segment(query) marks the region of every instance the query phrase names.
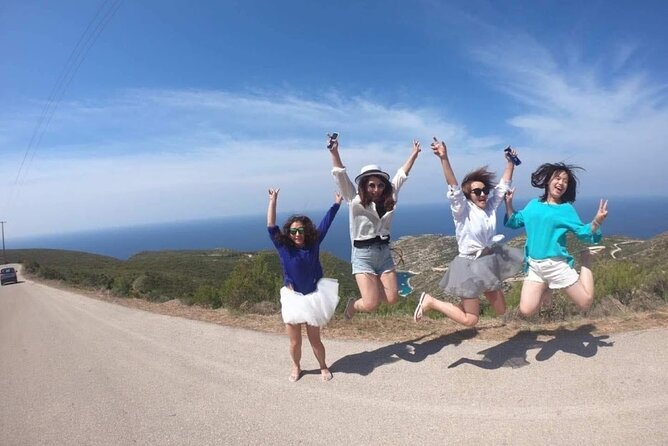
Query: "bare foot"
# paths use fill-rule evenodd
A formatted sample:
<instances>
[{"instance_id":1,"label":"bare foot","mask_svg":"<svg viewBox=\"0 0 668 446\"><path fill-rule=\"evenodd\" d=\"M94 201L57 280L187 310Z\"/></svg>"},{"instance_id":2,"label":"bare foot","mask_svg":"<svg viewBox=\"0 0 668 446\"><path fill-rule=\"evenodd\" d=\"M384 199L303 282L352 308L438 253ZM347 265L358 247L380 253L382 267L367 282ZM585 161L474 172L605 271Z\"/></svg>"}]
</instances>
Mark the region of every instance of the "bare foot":
<instances>
[{"instance_id":1,"label":"bare foot","mask_svg":"<svg viewBox=\"0 0 668 446\"><path fill-rule=\"evenodd\" d=\"M298 381L301 377L301 369L297 367L293 367L293 369L291 373L288 378L290 382L294 382Z\"/></svg>"},{"instance_id":2,"label":"bare foot","mask_svg":"<svg viewBox=\"0 0 668 446\"><path fill-rule=\"evenodd\" d=\"M325 382L330 380L334 377L328 368L323 368L322 370L321 368L321 372L322 382L323 380Z\"/></svg>"}]
</instances>

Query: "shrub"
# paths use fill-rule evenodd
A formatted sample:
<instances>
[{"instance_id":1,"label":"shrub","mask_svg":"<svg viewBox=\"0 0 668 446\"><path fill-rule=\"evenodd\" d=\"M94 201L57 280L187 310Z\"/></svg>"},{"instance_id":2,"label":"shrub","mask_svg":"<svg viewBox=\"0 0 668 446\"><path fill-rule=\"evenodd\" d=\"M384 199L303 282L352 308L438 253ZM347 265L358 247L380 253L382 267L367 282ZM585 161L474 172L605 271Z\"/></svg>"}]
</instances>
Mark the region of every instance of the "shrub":
<instances>
[{"instance_id":1,"label":"shrub","mask_svg":"<svg viewBox=\"0 0 668 446\"><path fill-rule=\"evenodd\" d=\"M39 274L42 278L50 280L64 280L65 278L64 274L60 272L60 271L50 267L43 267L39 269Z\"/></svg>"},{"instance_id":2,"label":"shrub","mask_svg":"<svg viewBox=\"0 0 668 446\"><path fill-rule=\"evenodd\" d=\"M213 308L220 308L222 305L222 301L220 295L220 291L209 285L202 285L204 286L199 286L193 294L182 299L183 302L188 305L196 305Z\"/></svg>"},{"instance_id":3,"label":"shrub","mask_svg":"<svg viewBox=\"0 0 668 446\"><path fill-rule=\"evenodd\" d=\"M132 281L125 277L115 277L112 283L111 288L112 293L117 296L128 297L130 294L132 287Z\"/></svg>"},{"instance_id":4,"label":"shrub","mask_svg":"<svg viewBox=\"0 0 668 446\"><path fill-rule=\"evenodd\" d=\"M640 287L644 280L645 275L640 265L635 264L628 261L620 261L618 262L611 262L597 265L594 272L597 301L606 296L613 296L625 305L628 305L631 300L634 290Z\"/></svg>"},{"instance_id":5,"label":"shrub","mask_svg":"<svg viewBox=\"0 0 668 446\"><path fill-rule=\"evenodd\" d=\"M25 273L34 274L38 273L40 268L40 264L38 262L30 260L31 261L27 261L23 264Z\"/></svg>"},{"instance_id":6,"label":"shrub","mask_svg":"<svg viewBox=\"0 0 668 446\"><path fill-rule=\"evenodd\" d=\"M132 283L132 293L151 301L157 301L162 302L177 298L181 298L187 295L192 283L189 279L174 275L150 272L146 272L138 276Z\"/></svg>"},{"instance_id":7,"label":"shrub","mask_svg":"<svg viewBox=\"0 0 668 446\"><path fill-rule=\"evenodd\" d=\"M279 299L279 291L282 285L282 280L280 274L272 270L269 266L271 259L270 254L262 253L241 261L234 268L232 272L221 288L221 295L222 305L235 309L240 309L242 304L246 302L254 303L264 301L275 301Z\"/></svg>"}]
</instances>

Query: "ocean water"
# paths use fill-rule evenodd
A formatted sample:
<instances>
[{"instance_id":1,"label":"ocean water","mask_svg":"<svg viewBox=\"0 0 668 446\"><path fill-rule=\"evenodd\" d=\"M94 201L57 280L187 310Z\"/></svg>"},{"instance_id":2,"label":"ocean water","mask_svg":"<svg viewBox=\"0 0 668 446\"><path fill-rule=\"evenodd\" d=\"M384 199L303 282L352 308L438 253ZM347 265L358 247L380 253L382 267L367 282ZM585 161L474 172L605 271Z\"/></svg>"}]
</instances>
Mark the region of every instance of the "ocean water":
<instances>
[{"instance_id":1,"label":"ocean water","mask_svg":"<svg viewBox=\"0 0 668 446\"><path fill-rule=\"evenodd\" d=\"M409 272L401 271L397 271L397 279L399 287L398 286L400 296L405 297L409 295L413 290L410 284L409 280L414 274Z\"/></svg>"},{"instance_id":2,"label":"ocean water","mask_svg":"<svg viewBox=\"0 0 668 446\"><path fill-rule=\"evenodd\" d=\"M266 213L255 216L235 217L119 228L27 238L13 239L10 232L5 234L6 248L50 248L83 251L124 259L143 251L227 248L242 251L273 250L266 228ZM657 235L668 230L668 197L653 198L645 197L636 199L625 198L609 199L609 215L602 228L604 235L623 235L644 239ZM392 236L394 240L406 235L435 234L454 235L454 226L448 205L445 201L429 205L403 205L400 201L393 223ZM350 241L348 231L348 210L345 203L338 213L322 246L322 251L327 251L346 261L350 260ZM583 221L588 221L594 216L598 206L598 199L579 198L575 205ZM523 232L503 227L503 204L497 213L497 231L512 239ZM327 210L307 214L317 223ZM524 206L525 201L517 200L515 205L519 210ZM283 222L288 214L279 214L276 221Z\"/></svg>"}]
</instances>

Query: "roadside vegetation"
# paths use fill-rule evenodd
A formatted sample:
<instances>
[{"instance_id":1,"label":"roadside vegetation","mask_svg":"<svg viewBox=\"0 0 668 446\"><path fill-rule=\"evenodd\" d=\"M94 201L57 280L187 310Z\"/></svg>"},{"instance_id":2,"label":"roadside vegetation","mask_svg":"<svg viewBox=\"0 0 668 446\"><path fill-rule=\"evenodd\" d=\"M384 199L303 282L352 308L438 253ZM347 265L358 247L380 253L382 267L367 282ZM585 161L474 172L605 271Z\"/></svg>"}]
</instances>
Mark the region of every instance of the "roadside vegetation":
<instances>
[{"instance_id":1,"label":"roadside vegetation","mask_svg":"<svg viewBox=\"0 0 668 446\"><path fill-rule=\"evenodd\" d=\"M7 250L8 262L23 263L25 273L42 279L60 281L66 285L87 290L107 292L117 297L131 297L156 302L164 302L177 299L187 305L197 305L207 308L225 308L248 312L271 313L279 310L278 300L279 290L282 285L282 274L278 256L271 251L245 252L224 249L210 250L142 252L124 261L110 257L74 251L43 249ZM354 295L356 288L347 263L327 253L322 253L322 262L325 275L339 280L342 296Z\"/></svg>"},{"instance_id":2,"label":"roadside vegetation","mask_svg":"<svg viewBox=\"0 0 668 446\"><path fill-rule=\"evenodd\" d=\"M12 263L22 263L26 274L42 279L59 281L66 285L90 291L103 292L114 296L138 298L154 302L164 302L177 299L186 305L213 309L223 308L242 313L275 314L280 311L279 290L282 285L282 274L278 257L274 251L245 252L223 249L207 250L142 252L126 260L80 252L44 249L7 250L7 260ZM668 232L648 240L634 240L624 237L607 237L603 240L609 249L595 258L594 269L597 290L595 303L588 316L596 318L628 311L647 311L668 303ZM453 237L428 235L408 238L396 242L396 251L402 253L399 268L418 273L410 279L414 291L395 306L382 305L372 318L412 315L420 291L427 291L440 298L457 302L456 298L440 294L436 286L456 247ZM348 297L358 297L358 291L348 263L328 253L322 253L321 259L326 277L339 279L341 300L337 312L341 313ZM567 298L557 293L551 306L540 311L535 321L551 322L565 320L582 315ZM504 288L509 310L504 320L513 320L516 316L522 281L508 281ZM494 315L482 299L482 317ZM525 241L519 237L510 244L521 246ZM574 243L570 249L575 252L582 247ZM429 316L437 320L441 316L432 312ZM613 259L610 253L621 247Z\"/></svg>"}]
</instances>

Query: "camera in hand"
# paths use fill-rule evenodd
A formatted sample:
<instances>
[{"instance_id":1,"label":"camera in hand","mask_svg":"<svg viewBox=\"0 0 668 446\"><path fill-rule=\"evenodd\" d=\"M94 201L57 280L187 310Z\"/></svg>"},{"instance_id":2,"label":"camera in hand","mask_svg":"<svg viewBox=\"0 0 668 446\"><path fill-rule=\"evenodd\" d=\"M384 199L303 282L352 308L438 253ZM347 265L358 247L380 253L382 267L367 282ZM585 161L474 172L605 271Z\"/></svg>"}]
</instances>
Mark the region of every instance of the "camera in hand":
<instances>
[{"instance_id":1,"label":"camera in hand","mask_svg":"<svg viewBox=\"0 0 668 446\"><path fill-rule=\"evenodd\" d=\"M334 141L336 141L338 137L338 133L337 132L333 132L333 133L328 135L329 137L329 143L327 146L328 149L332 149Z\"/></svg>"},{"instance_id":2,"label":"camera in hand","mask_svg":"<svg viewBox=\"0 0 668 446\"><path fill-rule=\"evenodd\" d=\"M515 155L512 154L512 150L510 146L508 146L504 151L509 159L513 162L514 166L515 164L516 166L521 164L521 160Z\"/></svg>"}]
</instances>

